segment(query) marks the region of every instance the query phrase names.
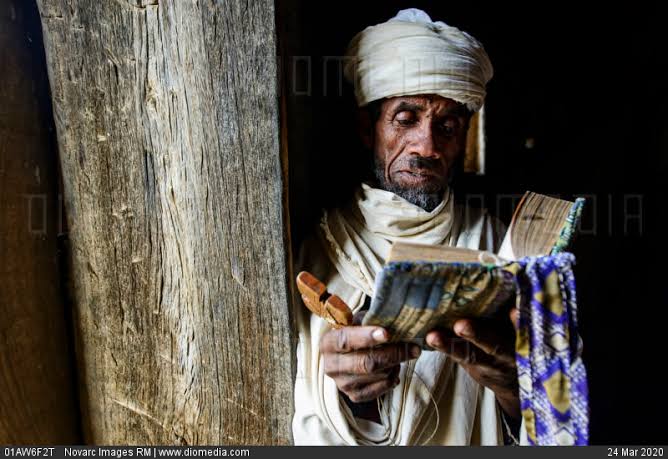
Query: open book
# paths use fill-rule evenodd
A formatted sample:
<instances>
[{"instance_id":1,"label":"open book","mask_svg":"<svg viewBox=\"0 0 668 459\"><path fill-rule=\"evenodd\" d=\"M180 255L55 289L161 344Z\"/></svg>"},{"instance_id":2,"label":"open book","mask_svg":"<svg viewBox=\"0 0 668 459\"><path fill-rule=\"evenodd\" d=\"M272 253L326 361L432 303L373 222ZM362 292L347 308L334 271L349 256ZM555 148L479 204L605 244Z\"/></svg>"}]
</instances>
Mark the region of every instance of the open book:
<instances>
[{"instance_id":1,"label":"open book","mask_svg":"<svg viewBox=\"0 0 668 459\"><path fill-rule=\"evenodd\" d=\"M438 328L450 328L455 321L461 318L490 318L499 313L500 308L508 306L517 289L515 278L518 267L511 262L524 257L555 254L567 248L574 234L584 201L578 198L575 203L527 191L515 210L513 217L498 254L463 248L402 243L395 243L383 269L376 278L375 294L369 311L365 316L363 324L383 326L389 330L395 341L421 341L428 331Z\"/></svg>"}]
</instances>

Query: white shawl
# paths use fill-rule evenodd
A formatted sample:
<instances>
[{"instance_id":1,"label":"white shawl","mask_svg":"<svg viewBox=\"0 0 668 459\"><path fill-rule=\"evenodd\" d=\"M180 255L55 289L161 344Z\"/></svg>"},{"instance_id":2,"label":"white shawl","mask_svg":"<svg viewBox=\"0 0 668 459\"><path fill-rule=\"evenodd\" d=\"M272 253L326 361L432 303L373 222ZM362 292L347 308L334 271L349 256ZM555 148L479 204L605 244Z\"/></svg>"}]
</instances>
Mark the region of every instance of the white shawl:
<instances>
[{"instance_id":1,"label":"white shawl","mask_svg":"<svg viewBox=\"0 0 668 459\"><path fill-rule=\"evenodd\" d=\"M295 413L292 426L295 444L326 445L392 444L401 445L434 444L438 445L503 444L500 417L493 392L481 386L441 352L424 351L419 358L401 365L399 385L383 397L382 425L356 418L342 399L333 380L324 374L323 364L319 349L320 338L330 327L325 321L301 307L297 313L299 340L297 351L298 371L295 386ZM362 184L349 208L325 213L316 238L306 242L302 248L300 268L310 271L328 285L328 291L339 295L355 312L362 308L366 296L372 296L375 276L382 266L393 241L441 244L478 249L496 250L502 229L486 213L455 205L453 194L448 190L442 203L430 213L391 193Z\"/></svg>"}]
</instances>

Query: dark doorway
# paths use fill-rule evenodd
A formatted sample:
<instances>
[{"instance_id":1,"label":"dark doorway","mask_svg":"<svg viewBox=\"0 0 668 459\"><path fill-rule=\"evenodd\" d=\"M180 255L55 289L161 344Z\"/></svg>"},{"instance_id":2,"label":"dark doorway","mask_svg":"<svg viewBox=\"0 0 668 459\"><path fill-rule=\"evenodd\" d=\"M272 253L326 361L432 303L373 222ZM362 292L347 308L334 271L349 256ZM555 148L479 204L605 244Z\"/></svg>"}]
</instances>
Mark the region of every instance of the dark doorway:
<instances>
[{"instance_id":1,"label":"dark doorway","mask_svg":"<svg viewBox=\"0 0 668 459\"><path fill-rule=\"evenodd\" d=\"M666 34L655 4L602 8L578 2L562 2L546 6L494 3L484 5L468 2L388 1L378 2L340 1L323 11L321 4L299 0L279 1L279 23L288 117L291 217L295 248L316 222L321 208L338 204L347 199L368 161L356 142L351 89L341 82L335 62L353 35L365 27L385 21L405 7L424 8L432 17L467 31L484 43L496 70L488 89L486 174L463 179L458 190L481 195L489 210L508 223L512 207L507 198L528 190L570 198L582 195L589 200L575 252L578 258L580 322L590 383L591 443L665 443L665 431L660 415L666 409L662 373L667 296L661 282L666 251L660 224L665 212L662 202L668 158L665 55Z\"/></svg>"}]
</instances>

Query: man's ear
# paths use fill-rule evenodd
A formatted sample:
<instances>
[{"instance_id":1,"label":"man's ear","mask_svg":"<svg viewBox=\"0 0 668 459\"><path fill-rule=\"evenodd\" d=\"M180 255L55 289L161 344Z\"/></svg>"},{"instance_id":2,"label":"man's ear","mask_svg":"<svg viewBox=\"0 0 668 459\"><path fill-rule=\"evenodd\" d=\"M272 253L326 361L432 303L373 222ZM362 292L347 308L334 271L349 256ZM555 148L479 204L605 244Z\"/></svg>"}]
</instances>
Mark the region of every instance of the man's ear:
<instances>
[{"instance_id":1,"label":"man's ear","mask_svg":"<svg viewBox=\"0 0 668 459\"><path fill-rule=\"evenodd\" d=\"M358 134L363 144L367 149L372 150L375 131L374 127L369 110L364 107L360 107L357 112L357 128Z\"/></svg>"}]
</instances>

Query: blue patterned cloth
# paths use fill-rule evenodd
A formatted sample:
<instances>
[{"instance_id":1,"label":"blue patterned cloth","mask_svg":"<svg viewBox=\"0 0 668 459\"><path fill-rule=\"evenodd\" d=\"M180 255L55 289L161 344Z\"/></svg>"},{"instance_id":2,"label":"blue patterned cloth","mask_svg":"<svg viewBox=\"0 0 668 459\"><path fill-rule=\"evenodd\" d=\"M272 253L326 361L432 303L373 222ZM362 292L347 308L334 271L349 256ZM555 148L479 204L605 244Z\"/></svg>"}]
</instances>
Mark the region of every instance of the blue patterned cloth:
<instances>
[{"instance_id":1,"label":"blue patterned cloth","mask_svg":"<svg viewBox=\"0 0 668 459\"><path fill-rule=\"evenodd\" d=\"M561 253L552 256L530 257L522 258L518 263L521 268L517 273L519 318L519 327L516 343L516 357L520 390L521 407L530 445L586 445L588 441L588 392L585 368L581 358L582 343L577 332L577 314L575 280L572 268L576 258L570 253Z\"/></svg>"}]
</instances>

